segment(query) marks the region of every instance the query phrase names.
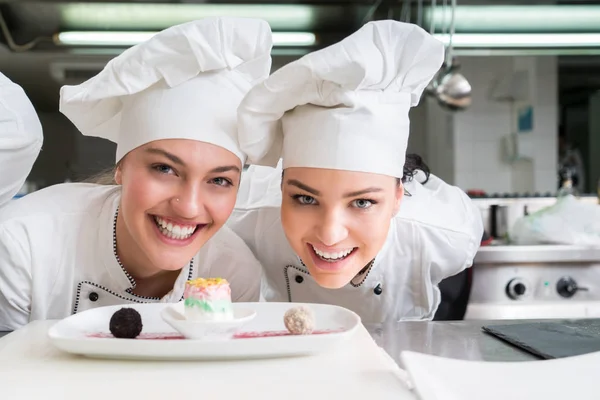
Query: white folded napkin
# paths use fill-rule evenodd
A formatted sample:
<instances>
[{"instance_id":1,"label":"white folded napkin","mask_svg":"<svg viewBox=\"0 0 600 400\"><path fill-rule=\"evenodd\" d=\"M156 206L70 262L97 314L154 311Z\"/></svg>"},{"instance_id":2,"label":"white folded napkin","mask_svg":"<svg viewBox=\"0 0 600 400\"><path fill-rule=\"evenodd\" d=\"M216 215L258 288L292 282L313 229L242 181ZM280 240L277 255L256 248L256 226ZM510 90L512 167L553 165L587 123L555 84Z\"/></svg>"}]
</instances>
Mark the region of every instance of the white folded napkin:
<instances>
[{"instance_id":1,"label":"white folded napkin","mask_svg":"<svg viewBox=\"0 0 600 400\"><path fill-rule=\"evenodd\" d=\"M600 399L600 392L598 384L600 367L600 352L578 356L551 360L518 362L491 362L458 360L407 351L401 353L401 360L420 400L544 400L561 400L570 399L585 400Z\"/></svg>"}]
</instances>

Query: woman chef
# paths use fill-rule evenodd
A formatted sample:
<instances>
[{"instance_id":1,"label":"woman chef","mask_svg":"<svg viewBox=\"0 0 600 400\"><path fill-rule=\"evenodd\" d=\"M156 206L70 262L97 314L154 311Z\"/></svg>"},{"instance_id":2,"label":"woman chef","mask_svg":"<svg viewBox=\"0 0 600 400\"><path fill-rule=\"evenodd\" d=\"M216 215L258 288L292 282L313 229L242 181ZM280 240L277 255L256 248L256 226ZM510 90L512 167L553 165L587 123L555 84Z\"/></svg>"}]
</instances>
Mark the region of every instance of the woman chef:
<instances>
[{"instance_id":1,"label":"woman chef","mask_svg":"<svg viewBox=\"0 0 600 400\"><path fill-rule=\"evenodd\" d=\"M258 301L260 288L260 265L242 240L223 225L233 209L245 156L237 145L236 108L246 92L257 82L267 77L270 70L271 31L267 23L258 19L210 18L167 29L112 60L97 76L78 86L62 88L61 111L86 135L106 138L117 143L116 186L84 184L64 184L42 190L8 205L0 214L0 330L12 330L37 319L56 319L94 307L119 304L166 301L177 302L182 298L185 281L196 276L225 278L230 281L233 301Z\"/></svg>"},{"instance_id":2,"label":"woman chef","mask_svg":"<svg viewBox=\"0 0 600 400\"><path fill-rule=\"evenodd\" d=\"M441 65L444 53L443 45L417 26L393 21L371 22L339 43L308 55L283 67L250 91L241 104L238 115L240 142L251 163L272 166L283 159L283 178L277 169L267 173L260 167L250 167L239 193L236 208L228 223L249 245L263 266L265 278L263 294L268 301L283 301L325 303L343 306L355 311L367 322L375 322L432 318L440 301L438 282L470 266L482 236L482 222L478 212L464 193L432 176L426 186L404 178L405 156L409 132L408 110L417 104L423 90Z\"/></svg>"},{"instance_id":3,"label":"woman chef","mask_svg":"<svg viewBox=\"0 0 600 400\"><path fill-rule=\"evenodd\" d=\"M0 177L0 207L9 202L22 186L27 178L40 151L43 141L43 133L41 125L34 108L22 88L0 73L0 164L3 168Z\"/></svg>"}]
</instances>

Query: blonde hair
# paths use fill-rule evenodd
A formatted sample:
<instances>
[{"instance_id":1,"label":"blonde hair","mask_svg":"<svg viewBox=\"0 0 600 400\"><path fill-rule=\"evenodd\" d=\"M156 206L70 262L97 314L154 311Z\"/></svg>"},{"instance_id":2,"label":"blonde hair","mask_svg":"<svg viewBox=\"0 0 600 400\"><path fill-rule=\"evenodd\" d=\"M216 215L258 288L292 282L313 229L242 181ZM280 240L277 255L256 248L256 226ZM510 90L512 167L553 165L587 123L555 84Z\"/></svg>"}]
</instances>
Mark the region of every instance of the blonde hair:
<instances>
[{"instance_id":1,"label":"blonde hair","mask_svg":"<svg viewBox=\"0 0 600 400\"><path fill-rule=\"evenodd\" d=\"M112 166L112 168L107 169L89 177L82 182L103 185L117 185L115 180L115 176L116 168Z\"/></svg>"}]
</instances>

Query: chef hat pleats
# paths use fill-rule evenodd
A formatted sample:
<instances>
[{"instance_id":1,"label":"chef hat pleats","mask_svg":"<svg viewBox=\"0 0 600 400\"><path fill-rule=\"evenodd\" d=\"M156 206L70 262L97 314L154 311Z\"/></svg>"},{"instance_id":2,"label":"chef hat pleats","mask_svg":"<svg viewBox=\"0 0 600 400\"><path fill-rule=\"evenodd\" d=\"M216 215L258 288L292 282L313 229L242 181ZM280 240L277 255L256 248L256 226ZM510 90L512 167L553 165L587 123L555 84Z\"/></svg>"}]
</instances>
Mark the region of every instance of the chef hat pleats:
<instances>
[{"instance_id":1,"label":"chef hat pleats","mask_svg":"<svg viewBox=\"0 0 600 400\"><path fill-rule=\"evenodd\" d=\"M244 163L247 157L239 146L237 134L237 107L250 88L265 79L270 73L272 40L270 27L266 21L246 18L208 18L172 27L158 33L145 42L130 48L109 62L98 75L79 85L61 87L60 109L84 135L105 138L117 143L117 162L131 150L155 140L170 139L190 139L218 145L232 152Z\"/></svg>"},{"instance_id":2,"label":"chef hat pleats","mask_svg":"<svg viewBox=\"0 0 600 400\"><path fill-rule=\"evenodd\" d=\"M410 123L408 113L411 107L416 106L425 88L442 65L444 54L444 45L418 26L394 21L378 21L369 23L339 43L309 54L281 68L264 81L258 84L246 95L238 110L239 136L240 144L250 163L274 166L282 158L284 168L297 167L308 167L366 172L402 177Z\"/></svg>"}]
</instances>

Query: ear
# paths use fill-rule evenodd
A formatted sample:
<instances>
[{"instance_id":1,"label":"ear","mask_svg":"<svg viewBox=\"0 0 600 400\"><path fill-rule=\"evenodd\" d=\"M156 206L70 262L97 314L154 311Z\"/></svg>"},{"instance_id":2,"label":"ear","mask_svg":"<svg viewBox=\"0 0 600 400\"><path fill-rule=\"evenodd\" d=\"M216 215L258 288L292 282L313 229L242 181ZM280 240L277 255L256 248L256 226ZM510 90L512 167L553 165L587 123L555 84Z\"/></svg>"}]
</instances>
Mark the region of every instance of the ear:
<instances>
[{"instance_id":1,"label":"ear","mask_svg":"<svg viewBox=\"0 0 600 400\"><path fill-rule=\"evenodd\" d=\"M402 201L404 196L404 187L402 183L401 183L397 185L396 189L395 202L393 212L393 216L396 216L399 210Z\"/></svg>"},{"instance_id":2,"label":"ear","mask_svg":"<svg viewBox=\"0 0 600 400\"><path fill-rule=\"evenodd\" d=\"M116 166L114 174L114 179L116 183L116 184L121 185L122 183L122 169L120 163Z\"/></svg>"}]
</instances>

